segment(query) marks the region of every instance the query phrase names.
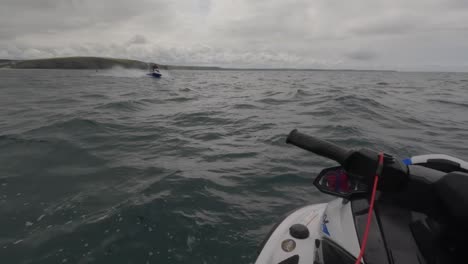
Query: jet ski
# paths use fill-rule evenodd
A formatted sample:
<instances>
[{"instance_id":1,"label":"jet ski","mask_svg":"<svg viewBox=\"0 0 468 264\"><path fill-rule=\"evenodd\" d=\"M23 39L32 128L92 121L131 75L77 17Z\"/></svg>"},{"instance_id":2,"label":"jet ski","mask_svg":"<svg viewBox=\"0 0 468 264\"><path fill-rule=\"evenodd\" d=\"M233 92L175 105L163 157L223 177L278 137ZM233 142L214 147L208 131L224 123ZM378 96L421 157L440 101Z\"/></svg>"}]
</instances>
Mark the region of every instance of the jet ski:
<instances>
[{"instance_id":1,"label":"jet ski","mask_svg":"<svg viewBox=\"0 0 468 264\"><path fill-rule=\"evenodd\" d=\"M374 264L423 263L427 264L450 263L468 263L468 256L464 251L467 246L468 224L468 162L445 155L430 154L401 160L386 153L379 153L370 149L349 150L335 144L309 136L293 130L286 139L288 143L338 162L339 166L324 169L315 179L313 185L322 192L337 197L328 203L312 204L293 210L274 226L261 245L255 264L355 264L359 263Z\"/></svg>"},{"instance_id":2,"label":"jet ski","mask_svg":"<svg viewBox=\"0 0 468 264\"><path fill-rule=\"evenodd\" d=\"M161 78L162 74L158 71L153 71L155 72L151 72L147 74L148 76L156 78Z\"/></svg>"}]
</instances>

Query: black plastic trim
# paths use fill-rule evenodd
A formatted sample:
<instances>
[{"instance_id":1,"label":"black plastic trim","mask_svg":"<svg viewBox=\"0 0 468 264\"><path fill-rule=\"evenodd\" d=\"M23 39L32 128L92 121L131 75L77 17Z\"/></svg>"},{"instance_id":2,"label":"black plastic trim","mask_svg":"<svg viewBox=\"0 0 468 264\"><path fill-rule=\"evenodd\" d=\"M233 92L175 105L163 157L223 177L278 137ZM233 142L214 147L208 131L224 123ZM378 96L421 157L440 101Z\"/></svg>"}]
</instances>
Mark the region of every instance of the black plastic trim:
<instances>
[{"instance_id":1,"label":"black plastic trim","mask_svg":"<svg viewBox=\"0 0 468 264\"><path fill-rule=\"evenodd\" d=\"M277 264L298 264L299 262L299 255L293 255L295 256L289 257L289 258L282 261Z\"/></svg>"},{"instance_id":2,"label":"black plastic trim","mask_svg":"<svg viewBox=\"0 0 468 264\"><path fill-rule=\"evenodd\" d=\"M366 250L363 257L365 263L372 264L376 263L381 264L389 264L391 263L381 230L377 217L373 217L369 231L368 240ZM365 230L367 220L369 204L367 199L352 199L351 202L351 206L355 227L359 241L359 244L361 244L363 235ZM376 215L375 210L372 214Z\"/></svg>"},{"instance_id":3,"label":"black plastic trim","mask_svg":"<svg viewBox=\"0 0 468 264\"><path fill-rule=\"evenodd\" d=\"M330 239L324 237L321 242L320 249L322 254L323 262L325 264L333 264L337 263L342 264L354 264L356 260L356 258L343 248L339 245ZM331 250L334 252L324 251L326 250ZM335 262L338 261L340 262Z\"/></svg>"}]
</instances>

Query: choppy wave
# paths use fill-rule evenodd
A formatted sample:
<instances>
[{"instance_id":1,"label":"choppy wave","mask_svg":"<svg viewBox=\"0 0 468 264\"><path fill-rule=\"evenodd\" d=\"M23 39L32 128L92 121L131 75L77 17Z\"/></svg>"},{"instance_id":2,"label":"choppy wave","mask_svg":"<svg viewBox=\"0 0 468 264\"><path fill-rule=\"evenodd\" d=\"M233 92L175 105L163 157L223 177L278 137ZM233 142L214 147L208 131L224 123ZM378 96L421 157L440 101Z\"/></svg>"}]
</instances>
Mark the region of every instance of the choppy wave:
<instances>
[{"instance_id":1,"label":"choppy wave","mask_svg":"<svg viewBox=\"0 0 468 264\"><path fill-rule=\"evenodd\" d=\"M98 107L98 108L105 109L110 109L118 111L137 111L142 109L145 105L143 101L127 100L126 101L122 101L112 102L106 104Z\"/></svg>"},{"instance_id":2,"label":"choppy wave","mask_svg":"<svg viewBox=\"0 0 468 264\"><path fill-rule=\"evenodd\" d=\"M468 122L466 112L466 74L349 72L283 72L175 71L160 80L147 79L143 72L116 70L103 72L77 71L33 71L28 81L21 81L22 72L11 70L0 73L5 81L0 83L0 104L4 106L0 112L0 225L0 258L4 263L250 263L254 261L257 247L271 227L283 214L295 208L310 203L327 201L328 197L317 192L312 185L313 178L321 169L335 164L285 144L285 136L293 128L351 147L369 147L403 156L438 152L467 159L466 143Z\"/></svg>"},{"instance_id":3,"label":"choppy wave","mask_svg":"<svg viewBox=\"0 0 468 264\"><path fill-rule=\"evenodd\" d=\"M458 106L466 108L468 108L468 103L466 102L458 102L454 100L435 99L434 99L430 100L429 101L437 103L445 104L451 106Z\"/></svg>"}]
</instances>

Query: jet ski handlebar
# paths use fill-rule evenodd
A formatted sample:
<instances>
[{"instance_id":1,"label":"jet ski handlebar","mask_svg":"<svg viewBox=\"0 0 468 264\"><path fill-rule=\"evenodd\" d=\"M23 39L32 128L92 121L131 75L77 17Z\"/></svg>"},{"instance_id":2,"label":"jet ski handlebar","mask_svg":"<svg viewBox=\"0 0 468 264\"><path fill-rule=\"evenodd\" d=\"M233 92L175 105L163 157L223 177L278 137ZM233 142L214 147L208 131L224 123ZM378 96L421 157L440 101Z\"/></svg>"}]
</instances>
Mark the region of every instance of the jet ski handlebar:
<instances>
[{"instance_id":1,"label":"jet ski handlebar","mask_svg":"<svg viewBox=\"0 0 468 264\"><path fill-rule=\"evenodd\" d=\"M286 143L291 144L303 149L314 153L321 156L334 160L343 165L350 153L347 149L343 148L332 143L327 141L323 140L301 133L296 129L292 130L286 139Z\"/></svg>"},{"instance_id":2,"label":"jet ski handlebar","mask_svg":"<svg viewBox=\"0 0 468 264\"><path fill-rule=\"evenodd\" d=\"M319 155L333 160L338 162L352 178L368 184L368 186L372 186L372 182L377 171L378 167L379 152L364 148L357 150L349 150L336 145L330 142L300 133L295 128L288 136L286 142ZM380 178L379 189L384 190L397 190L401 189L402 185L406 184L408 177L408 167L397 159L388 154L384 154L384 158L383 171Z\"/></svg>"}]
</instances>

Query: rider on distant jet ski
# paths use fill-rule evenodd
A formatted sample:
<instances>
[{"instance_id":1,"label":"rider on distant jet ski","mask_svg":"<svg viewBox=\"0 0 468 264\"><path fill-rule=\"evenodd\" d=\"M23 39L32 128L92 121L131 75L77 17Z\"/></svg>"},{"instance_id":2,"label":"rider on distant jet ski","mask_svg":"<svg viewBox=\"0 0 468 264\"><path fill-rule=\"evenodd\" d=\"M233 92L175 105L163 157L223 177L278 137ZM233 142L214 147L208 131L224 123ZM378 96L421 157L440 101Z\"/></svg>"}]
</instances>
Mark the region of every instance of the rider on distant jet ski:
<instances>
[{"instance_id":1,"label":"rider on distant jet ski","mask_svg":"<svg viewBox=\"0 0 468 264\"><path fill-rule=\"evenodd\" d=\"M156 64L151 64L151 71L154 73L155 72L159 73L159 66Z\"/></svg>"}]
</instances>

